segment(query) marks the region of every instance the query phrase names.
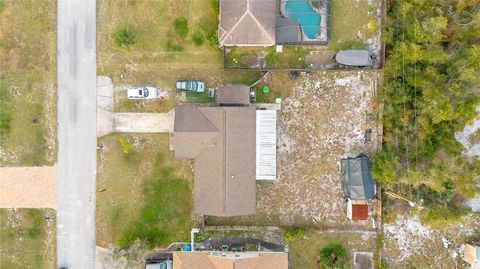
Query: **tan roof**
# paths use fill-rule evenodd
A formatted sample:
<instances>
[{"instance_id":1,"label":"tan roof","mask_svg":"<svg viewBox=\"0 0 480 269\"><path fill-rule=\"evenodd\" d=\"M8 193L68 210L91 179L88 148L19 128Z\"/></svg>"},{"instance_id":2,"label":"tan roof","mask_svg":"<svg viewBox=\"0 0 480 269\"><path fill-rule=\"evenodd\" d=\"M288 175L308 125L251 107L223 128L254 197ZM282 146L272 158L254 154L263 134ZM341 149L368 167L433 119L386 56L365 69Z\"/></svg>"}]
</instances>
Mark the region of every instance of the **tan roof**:
<instances>
[{"instance_id":1,"label":"tan roof","mask_svg":"<svg viewBox=\"0 0 480 269\"><path fill-rule=\"evenodd\" d=\"M242 105L246 105L250 104L250 89L248 86L240 85L226 85L218 88L216 95L216 100L219 105L230 105L235 104Z\"/></svg>"},{"instance_id":2,"label":"tan roof","mask_svg":"<svg viewBox=\"0 0 480 269\"><path fill-rule=\"evenodd\" d=\"M218 252L200 251L194 252L173 252L173 269L252 269L288 269L288 253L276 252L253 252L231 253Z\"/></svg>"},{"instance_id":3,"label":"tan roof","mask_svg":"<svg viewBox=\"0 0 480 269\"><path fill-rule=\"evenodd\" d=\"M176 158L195 158L194 209L196 214L218 216L231 216L255 214L256 206L255 159L255 107L201 107L194 105L181 105L176 108L173 141ZM199 127L197 121L192 121L191 117L207 121L208 128ZM196 131L202 128L206 131Z\"/></svg>"},{"instance_id":4,"label":"tan roof","mask_svg":"<svg viewBox=\"0 0 480 269\"><path fill-rule=\"evenodd\" d=\"M475 265L480 266L479 261L480 257L477 255L480 254L480 247L474 246L469 244L465 244L467 245L464 245L464 253L463 260L469 264L473 266Z\"/></svg>"},{"instance_id":5,"label":"tan roof","mask_svg":"<svg viewBox=\"0 0 480 269\"><path fill-rule=\"evenodd\" d=\"M221 46L269 46L275 44L275 23L277 11L277 0L220 0L220 7L219 42Z\"/></svg>"}]
</instances>

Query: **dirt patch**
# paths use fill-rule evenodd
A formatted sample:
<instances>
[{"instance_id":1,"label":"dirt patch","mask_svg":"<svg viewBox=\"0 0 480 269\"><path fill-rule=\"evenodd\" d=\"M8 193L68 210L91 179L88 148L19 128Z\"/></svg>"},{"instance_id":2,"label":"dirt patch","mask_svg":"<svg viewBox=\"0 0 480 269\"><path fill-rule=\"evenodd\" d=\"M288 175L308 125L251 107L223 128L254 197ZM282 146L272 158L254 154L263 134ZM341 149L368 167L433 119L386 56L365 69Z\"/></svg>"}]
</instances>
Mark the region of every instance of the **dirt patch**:
<instances>
[{"instance_id":1,"label":"dirt patch","mask_svg":"<svg viewBox=\"0 0 480 269\"><path fill-rule=\"evenodd\" d=\"M362 152L370 153L374 151L377 137L376 104L374 82L377 78L377 72L322 72L299 79L290 94L282 103L278 142L278 180L274 182L263 182L258 184L257 205L259 214L277 215L281 225L296 225L307 224L331 227L350 226L355 224L347 220L344 210L344 204L340 181L340 158L354 156ZM364 141L364 133L366 129L372 129L372 144L366 145ZM355 222L356 225L370 226L369 222Z\"/></svg>"},{"instance_id":2,"label":"dirt patch","mask_svg":"<svg viewBox=\"0 0 480 269\"><path fill-rule=\"evenodd\" d=\"M471 214L464 217L461 225L451 225L442 230L436 230L424 225L420 223L418 216L412 212L411 214L399 215L395 223L384 225L384 257L390 268L446 268L459 268L462 263L459 258L453 258L457 244L469 243L469 239L479 235L480 219L480 214ZM442 237L448 238L452 243L448 249L445 249L442 242Z\"/></svg>"},{"instance_id":3,"label":"dirt patch","mask_svg":"<svg viewBox=\"0 0 480 269\"><path fill-rule=\"evenodd\" d=\"M56 166L50 167L0 167L0 208L49 208L56 209L57 201L56 202L57 191Z\"/></svg>"}]
</instances>

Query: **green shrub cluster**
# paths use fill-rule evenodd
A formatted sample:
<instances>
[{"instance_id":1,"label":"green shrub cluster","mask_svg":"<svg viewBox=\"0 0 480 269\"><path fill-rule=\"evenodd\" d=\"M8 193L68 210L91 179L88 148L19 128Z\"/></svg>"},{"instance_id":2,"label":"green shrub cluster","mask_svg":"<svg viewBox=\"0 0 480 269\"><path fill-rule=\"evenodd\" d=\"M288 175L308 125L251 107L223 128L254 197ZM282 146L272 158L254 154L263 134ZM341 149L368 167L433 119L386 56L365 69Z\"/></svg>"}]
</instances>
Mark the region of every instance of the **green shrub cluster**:
<instances>
[{"instance_id":1,"label":"green shrub cluster","mask_svg":"<svg viewBox=\"0 0 480 269\"><path fill-rule=\"evenodd\" d=\"M113 35L115 42L115 43L118 47L122 47L127 49L131 49L138 42L138 38L132 28L128 26L127 26L117 30Z\"/></svg>"},{"instance_id":2,"label":"green shrub cluster","mask_svg":"<svg viewBox=\"0 0 480 269\"><path fill-rule=\"evenodd\" d=\"M287 228L284 234L284 238L287 243L290 243L298 239L300 239L304 237L305 235L305 229L301 227L289 227L291 228Z\"/></svg>"},{"instance_id":3,"label":"green shrub cluster","mask_svg":"<svg viewBox=\"0 0 480 269\"><path fill-rule=\"evenodd\" d=\"M320 256L319 254L320 262L322 268L329 269L345 269L349 268L348 254L345 248L340 244L334 243L336 244L331 244L324 247L320 250Z\"/></svg>"}]
</instances>

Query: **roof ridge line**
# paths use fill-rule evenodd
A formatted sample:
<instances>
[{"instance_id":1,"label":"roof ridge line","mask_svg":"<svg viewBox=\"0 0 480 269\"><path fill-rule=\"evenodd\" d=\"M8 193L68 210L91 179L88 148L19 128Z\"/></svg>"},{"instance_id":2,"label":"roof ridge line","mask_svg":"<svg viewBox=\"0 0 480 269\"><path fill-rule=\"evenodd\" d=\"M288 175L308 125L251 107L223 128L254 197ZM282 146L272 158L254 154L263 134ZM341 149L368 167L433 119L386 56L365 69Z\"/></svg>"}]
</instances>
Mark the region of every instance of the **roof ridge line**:
<instances>
[{"instance_id":1,"label":"roof ridge line","mask_svg":"<svg viewBox=\"0 0 480 269\"><path fill-rule=\"evenodd\" d=\"M249 13L248 8L248 1L247 3L247 10L240 18L237 22L230 30L231 31L226 32L226 34L222 35L225 37L222 40L222 41L230 35L231 35L231 34L238 26L245 17L246 17L247 13Z\"/></svg>"},{"instance_id":2,"label":"roof ridge line","mask_svg":"<svg viewBox=\"0 0 480 269\"><path fill-rule=\"evenodd\" d=\"M256 18L249 10L249 8L247 8L247 12L250 16L256 23L261 30L268 36L271 42L275 42L272 37L264 28Z\"/></svg>"}]
</instances>

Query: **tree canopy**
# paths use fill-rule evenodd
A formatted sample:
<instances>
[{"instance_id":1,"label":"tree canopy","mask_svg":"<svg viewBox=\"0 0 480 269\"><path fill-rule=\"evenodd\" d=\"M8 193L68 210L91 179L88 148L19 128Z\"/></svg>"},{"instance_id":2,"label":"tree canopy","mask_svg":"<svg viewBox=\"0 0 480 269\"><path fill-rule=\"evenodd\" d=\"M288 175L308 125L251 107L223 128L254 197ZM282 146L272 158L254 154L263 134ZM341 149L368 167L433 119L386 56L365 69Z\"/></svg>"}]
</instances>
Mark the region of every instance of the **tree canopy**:
<instances>
[{"instance_id":1,"label":"tree canopy","mask_svg":"<svg viewBox=\"0 0 480 269\"><path fill-rule=\"evenodd\" d=\"M389 185L397 183L406 184L418 190L419 186L426 187L430 192L441 193L452 191L465 197L471 197L478 193L480 181L480 162L476 159L466 160L462 153L463 147L455 138L455 133L474 121L477 116L476 110L480 102L480 0L406 0L402 1L388 1L385 39L387 56L385 66L385 79L382 95L384 103L384 150L373 158L374 166L371 172L377 181ZM416 193L428 194L424 191Z\"/></svg>"}]
</instances>

